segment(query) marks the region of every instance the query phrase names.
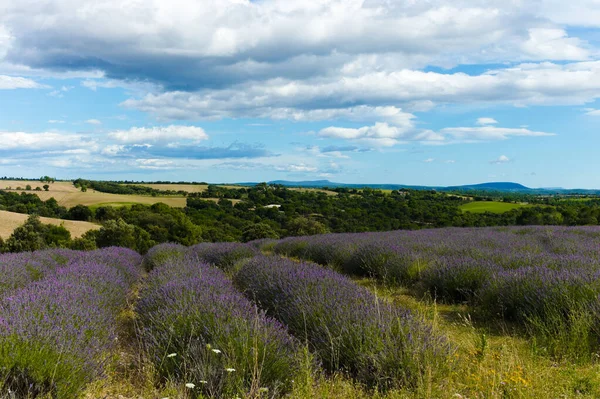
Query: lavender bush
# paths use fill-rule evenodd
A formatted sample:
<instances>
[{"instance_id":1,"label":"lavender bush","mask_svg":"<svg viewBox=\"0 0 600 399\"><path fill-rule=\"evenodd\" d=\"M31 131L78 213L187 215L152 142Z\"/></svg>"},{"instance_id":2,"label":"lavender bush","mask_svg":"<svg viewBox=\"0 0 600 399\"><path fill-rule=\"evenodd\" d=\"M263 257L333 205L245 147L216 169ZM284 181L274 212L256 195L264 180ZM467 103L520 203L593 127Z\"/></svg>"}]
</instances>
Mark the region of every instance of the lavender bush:
<instances>
[{"instance_id":1,"label":"lavender bush","mask_svg":"<svg viewBox=\"0 0 600 399\"><path fill-rule=\"evenodd\" d=\"M306 342L327 370L346 372L368 386L384 389L400 386L418 385L426 372L434 373L446 367L451 349L445 339L438 336L428 327L407 311L379 299L367 289L358 286L342 275L310 263L299 263L277 257L257 257L245 263L234 279L235 283L271 315L280 320L300 339Z\"/></svg>"},{"instance_id":2,"label":"lavender bush","mask_svg":"<svg viewBox=\"0 0 600 399\"><path fill-rule=\"evenodd\" d=\"M163 243L153 247L148 251L144 257L144 267L146 271L150 271L157 267L158 267L167 262L170 262L175 259L183 257L187 253L188 248L182 245L174 243Z\"/></svg>"},{"instance_id":3,"label":"lavender bush","mask_svg":"<svg viewBox=\"0 0 600 399\"><path fill-rule=\"evenodd\" d=\"M333 235L290 238L282 241L274 246L274 252L328 265L353 275L369 275L387 283L403 284L444 302L467 302L480 314L488 318L498 318L513 322L528 332L541 349L554 355L583 358L598 350L600 337L600 316L598 303L600 267L600 226L584 227L542 227L458 228ZM342 247L344 255L339 257L320 255L339 252Z\"/></svg>"},{"instance_id":4,"label":"lavender bush","mask_svg":"<svg viewBox=\"0 0 600 399\"><path fill-rule=\"evenodd\" d=\"M162 381L172 380L196 385L193 392L210 397L233 397L246 394L255 395L265 390L273 397L278 397L291 389L291 381L298 368L297 353L297 343L287 333L285 328L276 321L268 318L235 289L222 271L205 263L198 262L194 256L174 257L170 262L163 263L151 272L137 308L140 324L139 333L140 339L153 362Z\"/></svg>"},{"instance_id":5,"label":"lavender bush","mask_svg":"<svg viewBox=\"0 0 600 399\"><path fill-rule=\"evenodd\" d=\"M141 257L132 251L119 248L108 248L102 250L86 253L67 251L60 253L66 258L65 265L46 272L44 277L4 296L0 301L0 388L4 394L9 390L21 397L35 397L39 395L49 395L60 398L76 398L85 384L102 374L103 363L115 343L116 335L115 319L124 305L131 283L138 278Z\"/></svg>"},{"instance_id":6,"label":"lavender bush","mask_svg":"<svg viewBox=\"0 0 600 399\"><path fill-rule=\"evenodd\" d=\"M199 261L214 265L224 270L231 270L239 260L252 257L259 253L255 247L246 244L236 243L220 243L216 244L212 243L201 243L189 248L188 255L193 257Z\"/></svg>"}]
</instances>

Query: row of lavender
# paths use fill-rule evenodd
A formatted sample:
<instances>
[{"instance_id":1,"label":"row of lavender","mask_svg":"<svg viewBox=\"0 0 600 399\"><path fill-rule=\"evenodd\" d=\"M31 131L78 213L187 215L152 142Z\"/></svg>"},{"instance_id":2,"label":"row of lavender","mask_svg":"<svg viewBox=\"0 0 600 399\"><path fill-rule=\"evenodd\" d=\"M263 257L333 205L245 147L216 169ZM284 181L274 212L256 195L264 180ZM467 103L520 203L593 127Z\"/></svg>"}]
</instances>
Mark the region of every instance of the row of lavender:
<instances>
[{"instance_id":1,"label":"row of lavender","mask_svg":"<svg viewBox=\"0 0 600 399\"><path fill-rule=\"evenodd\" d=\"M118 313L124 308L130 287L139 276L141 260L140 255L127 249L117 248L108 248L87 253L67 250L52 250L14 255L0 255L0 268L3 272L0 277L0 394L18 397L35 397L42 395L63 398L76 398L86 384L102 374L103 367L108 355L114 347L117 334L115 323Z\"/></svg>"},{"instance_id":2,"label":"row of lavender","mask_svg":"<svg viewBox=\"0 0 600 399\"><path fill-rule=\"evenodd\" d=\"M600 316L599 310L600 280L600 227L522 227L505 228L446 229L376 233L347 234L292 238L269 244L274 252L287 256L310 260L339 269L351 275L368 275L390 283L402 284L416 289L442 301L470 303L478 313L486 317L514 321L528 330L552 354L588 358L600 347Z\"/></svg>"},{"instance_id":3,"label":"row of lavender","mask_svg":"<svg viewBox=\"0 0 600 399\"><path fill-rule=\"evenodd\" d=\"M146 266L151 269L149 284L138 307L142 329L142 338L162 378L188 382L205 395L214 397L251 391L260 387L272 393L282 393L290 388L290 380L298 369L300 348L307 347L320 365L330 372L343 372L369 386L384 389L419 385L426 375L431 376L447 369L452 349L448 342L407 311L387 303L342 275L314 264L298 263L278 257L262 257L255 248L241 244L202 244L189 248L168 244L153 248L146 257ZM217 265L233 277L233 284L220 269L205 264Z\"/></svg>"},{"instance_id":4,"label":"row of lavender","mask_svg":"<svg viewBox=\"0 0 600 399\"><path fill-rule=\"evenodd\" d=\"M240 293L221 270L200 260L196 253L207 250L209 246L201 245L190 250L176 244L163 244L151 249L146 256L145 263L151 270L137 306L140 324L139 336L162 382L174 381L187 386L192 396L231 397L246 393L251 397L260 397L262 392L268 397L279 397L290 389L299 367L298 346L280 323L268 317ZM216 251L228 257L237 247L213 245L208 256Z\"/></svg>"}]
</instances>

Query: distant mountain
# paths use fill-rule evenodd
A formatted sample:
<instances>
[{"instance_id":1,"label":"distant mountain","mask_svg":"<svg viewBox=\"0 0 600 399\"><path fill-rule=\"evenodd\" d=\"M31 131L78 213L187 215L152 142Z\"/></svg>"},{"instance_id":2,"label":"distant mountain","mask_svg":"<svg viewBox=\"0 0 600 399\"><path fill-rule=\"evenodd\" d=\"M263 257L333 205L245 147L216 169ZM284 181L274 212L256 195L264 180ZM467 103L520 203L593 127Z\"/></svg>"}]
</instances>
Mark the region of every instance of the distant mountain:
<instances>
[{"instance_id":1,"label":"distant mountain","mask_svg":"<svg viewBox=\"0 0 600 399\"><path fill-rule=\"evenodd\" d=\"M454 186L446 187L446 189L451 190L484 190L507 191L528 191L532 189L520 184L512 182L489 182L485 183L470 185Z\"/></svg>"},{"instance_id":2,"label":"distant mountain","mask_svg":"<svg viewBox=\"0 0 600 399\"><path fill-rule=\"evenodd\" d=\"M600 190L594 189L575 189L553 188L530 188L518 183L510 182L490 182L478 184L455 186L424 186L393 184L352 184L332 182L328 180L300 181L275 180L267 183L282 185L288 187L317 188L334 188L338 187L359 189L362 188L368 188L386 190L413 189L418 190L457 191L491 191L521 193L531 194L548 195L558 194L567 195L579 194L588 195L600 195ZM259 183L236 183L242 186L253 186Z\"/></svg>"}]
</instances>

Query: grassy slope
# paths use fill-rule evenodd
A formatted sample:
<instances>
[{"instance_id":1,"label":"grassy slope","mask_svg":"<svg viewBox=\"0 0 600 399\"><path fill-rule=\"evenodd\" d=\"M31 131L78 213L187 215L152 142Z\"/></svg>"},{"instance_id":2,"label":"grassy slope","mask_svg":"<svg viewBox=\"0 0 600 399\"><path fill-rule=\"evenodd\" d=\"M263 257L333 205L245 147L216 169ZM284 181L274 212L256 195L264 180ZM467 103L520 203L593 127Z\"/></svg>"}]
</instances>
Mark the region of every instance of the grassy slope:
<instances>
[{"instance_id":1,"label":"grassy slope","mask_svg":"<svg viewBox=\"0 0 600 399\"><path fill-rule=\"evenodd\" d=\"M72 221L42 217L40 218L43 223L57 225L64 225L65 228L70 231L72 237L75 238L82 236L86 232L92 229L97 229L101 226L92 223L77 221ZM7 239L12 233L15 228L23 224L29 215L4 211L0 211L0 237Z\"/></svg>"},{"instance_id":2,"label":"grassy slope","mask_svg":"<svg viewBox=\"0 0 600 399\"><path fill-rule=\"evenodd\" d=\"M520 204L508 203L492 201L475 201L460 206L461 210L465 212L480 213L488 212L497 213L503 213L515 209L531 206L527 204Z\"/></svg>"}]
</instances>

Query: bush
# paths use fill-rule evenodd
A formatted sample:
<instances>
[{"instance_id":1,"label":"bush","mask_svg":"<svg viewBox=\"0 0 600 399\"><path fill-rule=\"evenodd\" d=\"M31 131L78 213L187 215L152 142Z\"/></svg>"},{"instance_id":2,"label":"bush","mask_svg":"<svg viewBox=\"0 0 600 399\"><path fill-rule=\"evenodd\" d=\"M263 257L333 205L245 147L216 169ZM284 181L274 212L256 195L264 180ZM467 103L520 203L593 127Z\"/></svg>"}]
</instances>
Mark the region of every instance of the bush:
<instances>
[{"instance_id":1,"label":"bush","mask_svg":"<svg viewBox=\"0 0 600 399\"><path fill-rule=\"evenodd\" d=\"M111 248L101 251L83 253L64 251L58 253L66 258L66 265L42 272L38 280L13 291L0 309L0 389L3 393L10 389L22 397L48 396L67 399L77 398L86 384L102 375L103 365L107 355L114 347L116 335L115 319L124 306L131 285L139 275L140 255L119 249Z\"/></svg>"},{"instance_id":2,"label":"bush","mask_svg":"<svg viewBox=\"0 0 600 399\"><path fill-rule=\"evenodd\" d=\"M243 259L253 257L259 253L257 249L247 244L233 243L202 243L189 248L188 254L200 261L214 265L226 271L232 270L237 262Z\"/></svg>"},{"instance_id":3,"label":"bush","mask_svg":"<svg viewBox=\"0 0 600 399\"><path fill-rule=\"evenodd\" d=\"M147 287L141 294L142 298L137 307L140 323L139 336L162 381L175 381L196 384L195 397L211 397L215 398L243 396L258 397L260 388L267 388L270 397L280 397L290 390L292 379L298 370L297 344L286 332L285 328L277 322L268 318L235 289L222 271L188 257L177 257L168 262L164 262L150 273Z\"/></svg>"},{"instance_id":4,"label":"bush","mask_svg":"<svg viewBox=\"0 0 600 399\"><path fill-rule=\"evenodd\" d=\"M452 303L469 302L473 303L481 288L490 281L502 270L493 263L484 260L456 257L441 257L433 263L433 265L425 270L420 281L421 287L434 298L446 302Z\"/></svg>"},{"instance_id":5,"label":"bush","mask_svg":"<svg viewBox=\"0 0 600 399\"><path fill-rule=\"evenodd\" d=\"M164 243L152 247L147 253L144 258L144 266L147 272L168 262L175 262L184 256L188 249L188 248L179 244L169 243Z\"/></svg>"},{"instance_id":6,"label":"bush","mask_svg":"<svg viewBox=\"0 0 600 399\"><path fill-rule=\"evenodd\" d=\"M419 385L428 373L434 374L446 368L451 349L445 339L438 336L428 327L409 312L379 299L365 288L360 287L347 278L330 270L308 263L299 263L276 257L257 257L245 263L234 279L237 286L271 315L287 325L291 332L300 339L308 342L311 349L327 370L347 372L364 384L381 389Z\"/></svg>"},{"instance_id":7,"label":"bush","mask_svg":"<svg viewBox=\"0 0 600 399\"><path fill-rule=\"evenodd\" d=\"M255 240L268 238L277 239L279 238L279 234L277 234L269 224L263 223L255 223L245 228L242 233L242 241L247 242Z\"/></svg>"}]
</instances>

